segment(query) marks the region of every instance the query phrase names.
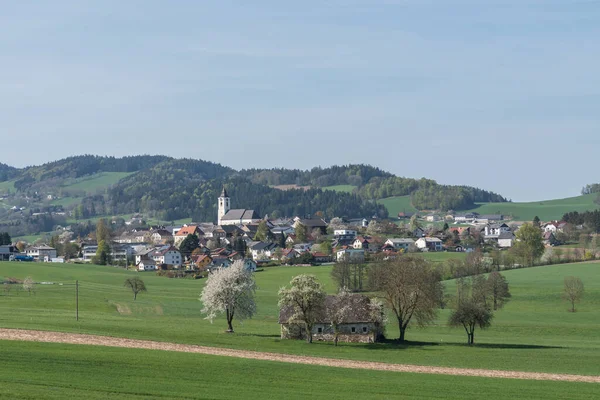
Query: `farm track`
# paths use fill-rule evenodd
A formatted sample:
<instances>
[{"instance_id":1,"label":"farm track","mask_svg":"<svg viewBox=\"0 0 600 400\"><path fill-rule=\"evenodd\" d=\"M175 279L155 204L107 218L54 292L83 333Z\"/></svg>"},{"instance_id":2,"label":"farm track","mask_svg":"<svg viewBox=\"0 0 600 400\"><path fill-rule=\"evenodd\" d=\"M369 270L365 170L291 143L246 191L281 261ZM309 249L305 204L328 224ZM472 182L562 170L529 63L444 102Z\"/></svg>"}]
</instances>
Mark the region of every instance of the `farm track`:
<instances>
[{"instance_id":1,"label":"farm track","mask_svg":"<svg viewBox=\"0 0 600 400\"><path fill-rule=\"evenodd\" d=\"M0 340L8 340L53 343L89 345L141 349L159 350L242 358L247 359L345 368L411 373L498 378L529 380L595 383L600 383L600 376L593 376L529 372L476 369L410 365L325 358L240 350L161 342L81 334L0 328Z\"/></svg>"}]
</instances>

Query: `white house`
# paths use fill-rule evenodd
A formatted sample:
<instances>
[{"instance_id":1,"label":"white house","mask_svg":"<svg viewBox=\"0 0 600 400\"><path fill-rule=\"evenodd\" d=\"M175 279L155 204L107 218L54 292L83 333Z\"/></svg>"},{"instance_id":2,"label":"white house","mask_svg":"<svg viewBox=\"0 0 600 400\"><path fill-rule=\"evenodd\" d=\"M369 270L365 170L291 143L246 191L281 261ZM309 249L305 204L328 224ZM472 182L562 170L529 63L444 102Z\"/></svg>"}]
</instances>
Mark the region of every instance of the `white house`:
<instances>
[{"instance_id":1,"label":"white house","mask_svg":"<svg viewBox=\"0 0 600 400\"><path fill-rule=\"evenodd\" d=\"M263 260L267 260L271 258L277 246L273 243L259 242L254 242L250 244L249 243L248 247L252 255L252 259L256 261Z\"/></svg>"},{"instance_id":2,"label":"white house","mask_svg":"<svg viewBox=\"0 0 600 400\"><path fill-rule=\"evenodd\" d=\"M431 222L436 222L441 220L440 216L436 214L430 214L425 217L426 221Z\"/></svg>"},{"instance_id":3,"label":"white house","mask_svg":"<svg viewBox=\"0 0 600 400\"><path fill-rule=\"evenodd\" d=\"M344 261L363 262L365 259L365 251L362 249L358 249L349 248L345 249L341 249L336 252L336 259L339 261L346 260Z\"/></svg>"},{"instance_id":4,"label":"white house","mask_svg":"<svg viewBox=\"0 0 600 400\"><path fill-rule=\"evenodd\" d=\"M156 263L169 265L180 266L182 265L182 256L180 252L173 246L167 246L169 245L161 247L152 253L152 257Z\"/></svg>"},{"instance_id":5,"label":"white house","mask_svg":"<svg viewBox=\"0 0 600 400\"><path fill-rule=\"evenodd\" d=\"M355 230L341 229L336 229L338 230L334 230L334 235L335 239L342 240L348 240L355 239L357 235L357 231Z\"/></svg>"},{"instance_id":6,"label":"white house","mask_svg":"<svg viewBox=\"0 0 600 400\"><path fill-rule=\"evenodd\" d=\"M416 246L423 251L443 251L443 244L442 240L438 238L428 237L423 237L418 239L415 243Z\"/></svg>"},{"instance_id":7,"label":"white house","mask_svg":"<svg viewBox=\"0 0 600 400\"><path fill-rule=\"evenodd\" d=\"M388 245L393 247L393 248L397 250L401 249L407 251L410 245L415 243L415 241L409 238L389 238L384 244L384 245Z\"/></svg>"},{"instance_id":8,"label":"white house","mask_svg":"<svg viewBox=\"0 0 600 400\"><path fill-rule=\"evenodd\" d=\"M369 249L369 245L370 241L366 238L361 236L355 239L352 245L354 249L362 249L366 250Z\"/></svg>"},{"instance_id":9,"label":"white house","mask_svg":"<svg viewBox=\"0 0 600 400\"><path fill-rule=\"evenodd\" d=\"M151 271L156 270L158 269L155 261L152 259L148 257L144 257L137 263L137 267L138 271Z\"/></svg>"},{"instance_id":10,"label":"white house","mask_svg":"<svg viewBox=\"0 0 600 400\"><path fill-rule=\"evenodd\" d=\"M486 239L489 238L497 238L500 234L504 233L511 232L511 231L508 225L504 223L500 224L489 224L484 227L484 235Z\"/></svg>"},{"instance_id":11,"label":"white house","mask_svg":"<svg viewBox=\"0 0 600 400\"><path fill-rule=\"evenodd\" d=\"M33 257L34 260L39 261L43 261L48 262L52 259L57 257L57 251L53 248L45 245L30 247L25 250L26 255Z\"/></svg>"},{"instance_id":12,"label":"white house","mask_svg":"<svg viewBox=\"0 0 600 400\"><path fill-rule=\"evenodd\" d=\"M515 240L515 236L512 232L508 231L510 232L502 232L498 237L498 247L503 248L508 248L512 247Z\"/></svg>"}]
</instances>

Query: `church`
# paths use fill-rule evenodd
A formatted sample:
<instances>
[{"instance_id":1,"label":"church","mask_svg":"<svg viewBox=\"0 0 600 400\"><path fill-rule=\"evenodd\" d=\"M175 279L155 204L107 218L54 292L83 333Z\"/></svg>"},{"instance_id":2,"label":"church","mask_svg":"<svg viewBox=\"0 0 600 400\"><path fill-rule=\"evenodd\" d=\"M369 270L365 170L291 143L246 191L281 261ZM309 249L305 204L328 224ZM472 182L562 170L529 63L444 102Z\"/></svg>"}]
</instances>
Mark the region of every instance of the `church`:
<instances>
[{"instance_id":1,"label":"church","mask_svg":"<svg viewBox=\"0 0 600 400\"><path fill-rule=\"evenodd\" d=\"M220 196L218 199L218 225L240 225L257 223L261 220L254 210L242 209L230 209L230 198L224 186Z\"/></svg>"}]
</instances>

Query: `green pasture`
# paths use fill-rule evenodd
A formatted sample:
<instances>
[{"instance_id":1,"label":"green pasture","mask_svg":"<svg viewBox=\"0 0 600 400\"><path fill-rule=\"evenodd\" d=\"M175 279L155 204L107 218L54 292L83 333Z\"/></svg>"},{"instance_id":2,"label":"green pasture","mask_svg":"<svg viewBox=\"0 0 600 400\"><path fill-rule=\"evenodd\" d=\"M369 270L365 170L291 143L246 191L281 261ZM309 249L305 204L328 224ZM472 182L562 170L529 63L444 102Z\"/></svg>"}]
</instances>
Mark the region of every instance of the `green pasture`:
<instances>
[{"instance_id":1,"label":"green pasture","mask_svg":"<svg viewBox=\"0 0 600 400\"><path fill-rule=\"evenodd\" d=\"M62 187L65 189L86 191L84 192L94 194L97 190L101 190L115 184L122 179L132 174L129 172L102 172L77 179L76 181Z\"/></svg>"},{"instance_id":2,"label":"green pasture","mask_svg":"<svg viewBox=\"0 0 600 400\"><path fill-rule=\"evenodd\" d=\"M224 319L215 320L213 324L203 318L198 296L205 281L162 278L152 273L139 273L116 268L86 265L14 263L0 263L0 276L22 278L30 276L37 282L73 283L80 280L80 322L75 321L75 286L38 285L36 293L31 295L13 290L0 296L0 327L65 331L253 350L397 363L599 375L600 368L600 263L567 264L508 271L504 273L511 286L513 297L503 310L496 313L492 329L476 332L474 347L465 346L464 330L446 326L449 310L442 310L436 324L426 328L412 327L407 334L410 344L400 345L392 341L374 344L346 344L336 347L329 343L320 342L309 345L301 341L283 340L279 338L277 291L298 273L316 274L330 294L336 291L330 276L330 267L270 267L256 274L259 289L257 293L258 314L251 320L235 324L236 334L226 334ZM563 278L568 275L580 276L586 286L586 294L576 313L567 312L568 306L561 298ZM134 302L131 294L123 285L124 278L137 274L145 280L148 290ZM391 315L386 333L389 338L398 337L398 330ZM453 282L447 282L447 293L454 294Z\"/></svg>"},{"instance_id":3,"label":"green pasture","mask_svg":"<svg viewBox=\"0 0 600 400\"><path fill-rule=\"evenodd\" d=\"M411 200L411 195L401 196L391 197L383 199L378 200L378 203L384 205L387 209L389 214L389 218L393 219L396 218L399 212L417 212L417 209L412 205Z\"/></svg>"},{"instance_id":4,"label":"green pasture","mask_svg":"<svg viewBox=\"0 0 600 400\"><path fill-rule=\"evenodd\" d=\"M598 205L594 201L598 194L590 194L570 198L551 200L530 202L500 203L482 203L475 209L468 211L475 211L481 214L502 214L512 216L514 220L525 221L531 221L536 215L543 221L556 220L560 220L565 213L573 211L580 212L597 209Z\"/></svg>"},{"instance_id":5,"label":"green pasture","mask_svg":"<svg viewBox=\"0 0 600 400\"><path fill-rule=\"evenodd\" d=\"M522 221L531 221L537 215L542 221L557 220L561 219L564 214L571 211L576 211L580 212L597 209L599 207L594 201L598 194L592 194L562 199L528 202L498 203L478 203L477 207L463 212L477 212L481 214L502 214L507 216L511 216L513 220ZM398 196L378 200L379 203L384 205L388 210L390 218L394 218L400 211L413 212L418 211L412 206L410 196Z\"/></svg>"},{"instance_id":6,"label":"green pasture","mask_svg":"<svg viewBox=\"0 0 600 400\"><path fill-rule=\"evenodd\" d=\"M326 190L330 190L339 192L352 193L357 187L353 185L332 185L334 186L329 186L323 187L320 189Z\"/></svg>"},{"instance_id":7,"label":"green pasture","mask_svg":"<svg viewBox=\"0 0 600 400\"><path fill-rule=\"evenodd\" d=\"M6 181L0 182L0 194L5 194L9 192L13 192L16 190L14 186L15 181L13 180L9 180L11 181Z\"/></svg>"},{"instance_id":8,"label":"green pasture","mask_svg":"<svg viewBox=\"0 0 600 400\"><path fill-rule=\"evenodd\" d=\"M597 397L599 388L597 384L530 381L418 374L346 369L251 360L205 355L146 350L74 345L0 341L3 351L3 361L0 365L0 398L21 399L138 399L294 399L343 399L354 398L377 399L460 399L471 398L502 399L591 399Z\"/></svg>"}]
</instances>

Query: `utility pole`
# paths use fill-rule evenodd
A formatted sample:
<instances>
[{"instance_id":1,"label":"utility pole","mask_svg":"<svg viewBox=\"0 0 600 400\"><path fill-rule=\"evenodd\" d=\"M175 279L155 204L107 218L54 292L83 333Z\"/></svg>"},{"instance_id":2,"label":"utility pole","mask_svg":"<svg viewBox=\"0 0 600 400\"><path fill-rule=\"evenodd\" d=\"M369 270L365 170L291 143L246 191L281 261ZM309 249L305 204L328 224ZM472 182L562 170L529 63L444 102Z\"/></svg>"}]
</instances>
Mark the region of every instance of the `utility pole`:
<instances>
[{"instance_id":1,"label":"utility pole","mask_svg":"<svg viewBox=\"0 0 600 400\"><path fill-rule=\"evenodd\" d=\"M79 319L78 314L79 316L79 309L78 305L79 301L78 302L79 294L79 289L78 280L76 280L76 318L77 322Z\"/></svg>"}]
</instances>

